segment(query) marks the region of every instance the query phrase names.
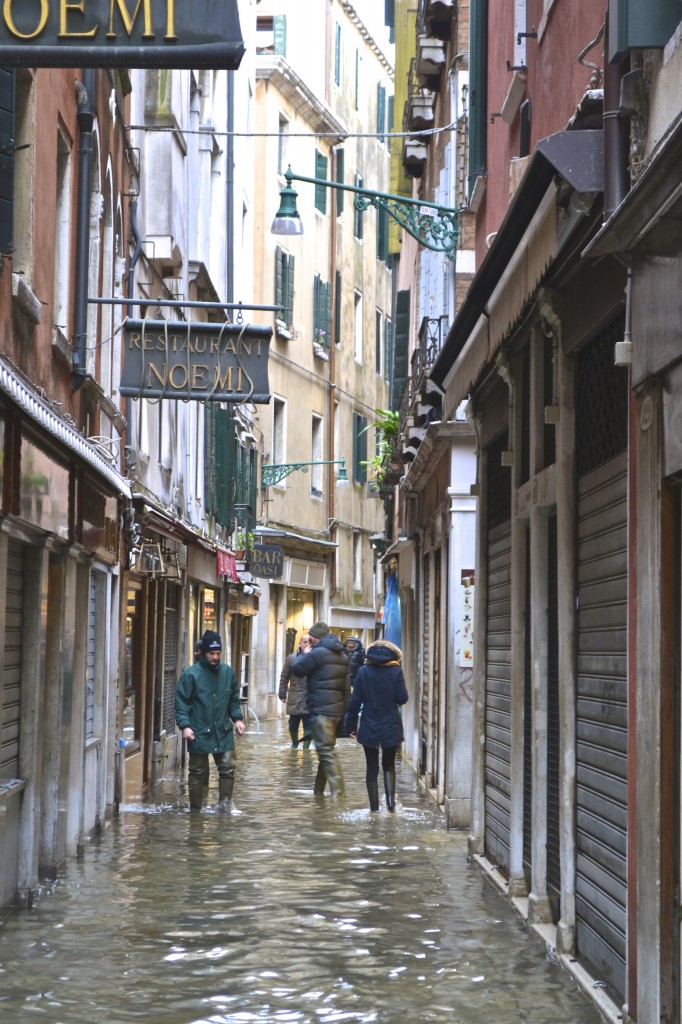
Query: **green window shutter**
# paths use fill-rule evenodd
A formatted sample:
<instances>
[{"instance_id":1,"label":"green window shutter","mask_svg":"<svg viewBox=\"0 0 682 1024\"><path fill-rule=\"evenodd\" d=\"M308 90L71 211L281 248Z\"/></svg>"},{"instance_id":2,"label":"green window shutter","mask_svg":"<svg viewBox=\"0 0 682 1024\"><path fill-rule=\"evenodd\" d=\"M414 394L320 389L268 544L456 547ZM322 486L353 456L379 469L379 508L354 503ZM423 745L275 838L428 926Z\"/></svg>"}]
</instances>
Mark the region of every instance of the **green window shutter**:
<instances>
[{"instance_id":1,"label":"green window shutter","mask_svg":"<svg viewBox=\"0 0 682 1024\"><path fill-rule=\"evenodd\" d=\"M248 451L248 470L249 474L247 499L252 522L255 519L256 515L257 494L258 488L258 459L257 452L253 449Z\"/></svg>"},{"instance_id":2,"label":"green window shutter","mask_svg":"<svg viewBox=\"0 0 682 1024\"><path fill-rule=\"evenodd\" d=\"M331 344L333 316L333 295L331 282L323 284L324 298L324 328L326 333L325 340L325 344Z\"/></svg>"},{"instance_id":3,"label":"green window shutter","mask_svg":"<svg viewBox=\"0 0 682 1024\"><path fill-rule=\"evenodd\" d=\"M488 26L488 0L471 0L470 9L471 28L470 33L470 98L469 121L469 170L467 183L468 193L471 196L477 178L485 173L487 161L487 126Z\"/></svg>"},{"instance_id":4,"label":"green window shutter","mask_svg":"<svg viewBox=\"0 0 682 1024\"><path fill-rule=\"evenodd\" d=\"M410 302L410 290L405 290L397 292L396 303L396 318L394 344L393 369L391 396L391 409L399 409L400 401L406 383L408 374L408 365Z\"/></svg>"},{"instance_id":5,"label":"green window shutter","mask_svg":"<svg viewBox=\"0 0 682 1024\"><path fill-rule=\"evenodd\" d=\"M354 211L354 234L356 238L361 240L363 238L364 230L364 212L356 209ZM355 179L355 188L362 188L364 183L361 175L356 172Z\"/></svg>"},{"instance_id":6,"label":"green window shutter","mask_svg":"<svg viewBox=\"0 0 682 1024\"><path fill-rule=\"evenodd\" d=\"M314 177L320 179L327 179L328 175L327 169L328 165L328 159L320 151L316 150L315 155L315 172ZM323 185L315 185L315 208L325 215L327 211L327 187Z\"/></svg>"},{"instance_id":7,"label":"green window shutter","mask_svg":"<svg viewBox=\"0 0 682 1024\"><path fill-rule=\"evenodd\" d=\"M384 376L387 381L391 381L394 354L393 339L393 325L391 320L386 317L385 324L385 343L384 366Z\"/></svg>"},{"instance_id":8,"label":"green window shutter","mask_svg":"<svg viewBox=\"0 0 682 1024\"><path fill-rule=\"evenodd\" d=\"M367 418L355 412L353 415L353 481L362 484L366 483L367 477L367 469L366 465L367 457Z\"/></svg>"},{"instance_id":9,"label":"green window shutter","mask_svg":"<svg viewBox=\"0 0 682 1024\"><path fill-rule=\"evenodd\" d=\"M342 287L342 280L340 271L336 270L335 289L334 332L334 340L338 346L341 342L341 309Z\"/></svg>"},{"instance_id":10,"label":"green window shutter","mask_svg":"<svg viewBox=\"0 0 682 1024\"><path fill-rule=\"evenodd\" d=\"M216 511L215 477L216 457L215 432L215 414L216 408L213 403L205 403L204 408L204 499L206 515L214 515Z\"/></svg>"},{"instance_id":11,"label":"green window shutter","mask_svg":"<svg viewBox=\"0 0 682 1024\"><path fill-rule=\"evenodd\" d=\"M274 301L275 305L285 306L283 282L283 250L278 244L275 249L275 253L274 274L275 278L274 285Z\"/></svg>"},{"instance_id":12,"label":"green window shutter","mask_svg":"<svg viewBox=\"0 0 682 1024\"><path fill-rule=\"evenodd\" d=\"M336 182L344 184L345 157L345 153L343 149L336 150ZM337 216L341 214L344 208L344 202L345 194L342 189L335 189L336 209Z\"/></svg>"},{"instance_id":13,"label":"green window shutter","mask_svg":"<svg viewBox=\"0 0 682 1024\"><path fill-rule=\"evenodd\" d=\"M608 6L608 15L609 61L622 61L631 49L664 48L675 31L682 17L682 12L679 0L613 0Z\"/></svg>"},{"instance_id":14,"label":"green window shutter","mask_svg":"<svg viewBox=\"0 0 682 1024\"><path fill-rule=\"evenodd\" d=\"M13 207L14 173L15 113L15 73L14 69L0 68L0 253L11 252L13 245Z\"/></svg>"},{"instance_id":15,"label":"green window shutter","mask_svg":"<svg viewBox=\"0 0 682 1024\"><path fill-rule=\"evenodd\" d=\"M273 19L274 49L275 54L282 56L286 56L286 16L282 15L276 15Z\"/></svg>"},{"instance_id":16,"label":"green window shutter","mask_svg":"<svg viewBox=\"0 0 682 1024\"><path fill-rule=\"evenodd\" d=\"M228 477L227 473L228 461L228 417L226 411L218 406L216 412L215 474L216 508L215 514L218 524L226 525L230 522L227 515L228 497Z\"/></svg>"},{"instance_id":17,"label":"green window shutter","mask_svg":"<svg viewBox=\"0 0 682 1024\"><path fill-rule=\"evenodd\" d=\"M386 89L380 82L377 87L377 133L379 141L383 143L385 141L386 121Z\"/></svg>"},{"instance_id":18,"label":"green window shutter","mask_svg":"<svg viewBox=\"0 0 682 1024\"><path fill-rule=\"evenodd\" d=\"M313 282L313 338L316 342L320 340L320 331L322 330L321 321L321 282L320 275L315 272Z\"/></svg>"},{"instance_id":19,"label":"green window shutter","mask_svg":"<svg viewBox=\"0 0 682 1024\"><path fill-rule=\"evenodd\" d=\"M283 291L283 301L286 312L286 324L293 324L294 288L294 273L295 257L289 254L285 254L284 266L285 268L285 281Z\"/></svg>"},{"instance_id":20,"label":"green window shutter","mask_svg":"<svg viewBox=\"0 0 682 1024\"><path fill-rule=\"evenodd\" d=\"M388 258L388 243L389 233L388 212L384 207L378 207L376 213L376 258L381 261L386 262Z\"/></svg>"}]
</instances>

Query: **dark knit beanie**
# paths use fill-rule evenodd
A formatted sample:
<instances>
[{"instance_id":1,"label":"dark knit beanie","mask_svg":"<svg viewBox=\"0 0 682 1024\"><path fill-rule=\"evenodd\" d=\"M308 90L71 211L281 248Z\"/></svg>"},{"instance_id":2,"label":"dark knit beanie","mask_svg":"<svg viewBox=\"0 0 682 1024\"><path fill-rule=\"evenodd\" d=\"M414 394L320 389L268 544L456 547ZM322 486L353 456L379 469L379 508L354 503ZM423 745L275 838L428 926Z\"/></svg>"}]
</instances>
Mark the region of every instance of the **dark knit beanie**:
<instances>
[{"instance_id":1,"label":"dark knit beanie","mask_svg":"<svg viewBox=\"0 0 682 1024\"><path fill-rule=\"evenodd\" d=\"M310 628L308 632L310 636L316 639L321 639L330 633L328 625L324 622L318 621Z\"/></svg>"},{"instance_id":2,"label":"dark knit beanie","mask_svg":"<svg viewBox=\"0 0 682 1024\"><path fill-rule=\"evenodd\" d=\"M222 644L220 636L218 633L212 630L206 630L201 639L201 649L202 653L206 653L210 651L222 650Z\"/></svg>"}]
</instances>

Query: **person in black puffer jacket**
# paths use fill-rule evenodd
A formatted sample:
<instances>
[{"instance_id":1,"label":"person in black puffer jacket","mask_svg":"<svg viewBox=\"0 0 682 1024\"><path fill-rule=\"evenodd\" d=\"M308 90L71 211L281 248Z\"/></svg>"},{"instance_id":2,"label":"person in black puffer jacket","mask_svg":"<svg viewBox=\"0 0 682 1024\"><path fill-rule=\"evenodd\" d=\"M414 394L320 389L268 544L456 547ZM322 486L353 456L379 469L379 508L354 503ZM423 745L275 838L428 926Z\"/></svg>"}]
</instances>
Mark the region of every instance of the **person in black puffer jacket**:
<instances>
[{"instance_id":1,"label":"person in black puffer jacket","mask_svg":"<svg viewBox=\"0 0 682 1024\"><path fill-rule=\"evenodd\" d=\"M316 795L323 795L327 780L329 781L332 798L342 798L345 792L342 768L335 748L337 728L345 713L350 693L350 678L348 658L339 639L331 633L326 623L317 621L308 631L314 645L312 650L298 658L292 665L292 673L299 677L307 677L308 693L308 707L310 715L310 728L320 762L313 790Z\"/></svg>"},{"instance_id":2,"label":"person in black puffer jacket","mask_svg":"<svg viewBox=\"0 0 682 1024\"><path fill-rule=\"evenodd\" d=\"M396 776L395 765L397 750L405 738L399 706L408 702L408 695L401 665L402 652L396 645L386 640L380 640L368 645L364 666L357 673L347 716L347 727L350 735L355 735L364 748L366 760L366 784L372 813L379 810L378 776L380 747L382 752L382 761L387 809L391 812L395 811ZM359 729L357 724L360 713Z\"/></svg>"}]
</instances>

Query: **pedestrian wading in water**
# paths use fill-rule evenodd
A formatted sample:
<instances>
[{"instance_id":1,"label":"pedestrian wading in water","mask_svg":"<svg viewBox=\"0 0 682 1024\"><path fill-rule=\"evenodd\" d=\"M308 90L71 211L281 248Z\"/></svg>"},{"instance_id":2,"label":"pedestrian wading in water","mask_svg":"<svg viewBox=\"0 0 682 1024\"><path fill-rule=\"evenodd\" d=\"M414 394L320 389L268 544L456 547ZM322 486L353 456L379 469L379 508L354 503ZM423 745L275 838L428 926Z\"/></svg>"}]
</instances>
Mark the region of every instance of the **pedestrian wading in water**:
<instances>
[{"instance_id":1,"label":"pedestrian wading in water","mask_svg":"<svg viewBox=\"0 0 682 1024\"><path fill-rule=\"evenodd\" d=\"M335 749L337 728L344 715L350 691L350 678L348 658L338 637L331 633L327 624L323 622L316 622L309 631L313 647L292 663L292 671L295 676L307 678L308 694L308 705L311 717L311 731L319 760L318 769L314 785L314 793L318 796L322 795L328 781L332 798L342 798L345 792L342 769L338 753Z\"/></svg>"},{"instance_id":2,"label":"pedestrian wading in water","mask_svg":"<svg viewBox=\"0 0 682 1024\"><path fill-rule=\"evenodd\" d=\"M348 731L351 736L357 735L358 742L363 746L366 760L366 782L371 812L379 811L379 799L378 778L380 749L387 809L391 812L395 811L396 776L395 763L398 748L405 738L399 706L408 702L408 695L401 665L402 651L394 644L385 640L379 640L369 645L366 651L365 663L357 673L347 716ZM361 722L358 728L358 714Z\"/></svg>"},{"instance_id":3,"label":"pedestrian wading in water","mask_svg":"<svg viewBox=\"0 0 682 1024\"><path fill-rule=\"evenodd\" d=\"M289 718L288 725L292 748L297 748L300 741L305 749L309 749L311 741L310 718L307 696L307 680L292 674L292 665L298 657L312 649L312 644L309 634L305 633L301 637L300 643L296 652L292 652L285 660L280 677L278 694L279 700L286 703L286 708ZM303 729L303 736L299 738L299 730L302 723Z\"/></svg>"},{"instance_id":4,"label":"pedestrian wading in water","mask_svg":"<svg viewBox=\"0 0 682 1024\"><path fill-rule=\"evenodd\" d=\"M231 666L221 661L222 643L219 634L208 629L201 638L201 651L199 660L183 672L177 686L175 708L177 725L186 741L189 757L188 780L190 810L201 810L209 785L209 755L213 756L219 775L219 809L238 813L232 804L235 774L235 745L234 734L241 735L245 729L240 703L238 682Z\"/></svg>"}]
</instances>

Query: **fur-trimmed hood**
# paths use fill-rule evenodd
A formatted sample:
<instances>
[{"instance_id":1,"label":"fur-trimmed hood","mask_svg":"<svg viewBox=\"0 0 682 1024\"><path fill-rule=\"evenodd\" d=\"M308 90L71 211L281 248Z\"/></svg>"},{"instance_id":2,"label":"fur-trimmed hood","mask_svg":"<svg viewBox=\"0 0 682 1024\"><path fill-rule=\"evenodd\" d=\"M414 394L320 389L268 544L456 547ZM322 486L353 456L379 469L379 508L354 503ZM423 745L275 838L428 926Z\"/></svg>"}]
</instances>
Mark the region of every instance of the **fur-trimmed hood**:
<instances>
[{"instance_id":1,"label":"fur-trimmed hood","mask_svg":"<svg viewBox=\"0 0 682 1024\"><path fill-rule=\"evenodd\" d=\"M398 646L387 640L382 639L375 641L367 647L365 654L365 662L370 664L385 665L401 665L402 651Z\"/></svg>"}]
</instances>

